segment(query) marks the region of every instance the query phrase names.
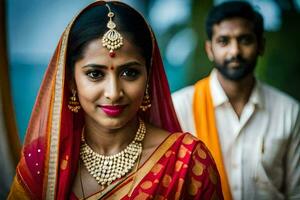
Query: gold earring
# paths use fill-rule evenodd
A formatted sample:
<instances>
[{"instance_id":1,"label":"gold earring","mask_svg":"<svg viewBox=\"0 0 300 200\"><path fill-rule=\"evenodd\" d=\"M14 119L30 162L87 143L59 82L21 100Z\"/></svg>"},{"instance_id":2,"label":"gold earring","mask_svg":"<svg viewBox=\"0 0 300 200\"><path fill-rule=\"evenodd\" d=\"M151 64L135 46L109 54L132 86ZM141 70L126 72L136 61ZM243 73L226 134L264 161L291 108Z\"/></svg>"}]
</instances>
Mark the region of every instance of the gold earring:
<instances>
[{"instance_id":1,"label":"gold earring","mask_svg":"<svg viewBox=\"0 0 300 200\"><path fill-rule=\"evenodd\" d=\"M145 112L145 111L151 107L151 102L149 92L149 86L147 83L145 94L143 98L142 104L140 105L140 109Z\"/></svg>"},{"instance_id":2,"label":"gold earring","mask_svg":"<svg viewBox=\"0 0 300 200\"><path fill-rule=\"evenodd\" d=\"M81 107L80 104L77 100L76 95L76 90L74 89L72 89L72 95L69 100L68 105L69 110L75 113L79 113L78 112Z\"/></svg>"}]
</instances>

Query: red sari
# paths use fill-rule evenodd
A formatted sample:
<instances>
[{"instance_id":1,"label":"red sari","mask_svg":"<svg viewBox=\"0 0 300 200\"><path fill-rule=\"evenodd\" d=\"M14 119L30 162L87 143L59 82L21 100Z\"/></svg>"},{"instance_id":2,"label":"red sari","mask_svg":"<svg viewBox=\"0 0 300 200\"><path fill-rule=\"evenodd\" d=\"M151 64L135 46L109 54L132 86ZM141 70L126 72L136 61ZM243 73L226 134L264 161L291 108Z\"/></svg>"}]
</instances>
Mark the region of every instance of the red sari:
<instances>
[{"instance_id":1,"label":"red sari","mask_svg":"<svg viewBox=\"0 0 300 200\"><path fill-rule=\"evenodd\" d=\"M21 158L16 170L16 175L8 199L68 199L70 196L73 182L77 171L79 156L81 132L84 125L84 114L81 108L79 113L72 113L68 108L68 100L71 95L67 81L71 79L66 72L66 52L68 44L68 36L73 23L78 17L77 15L72 22L68 25L61 38L47 70L38 95L32 114L27 131L21 155ZM172 103L169 88L165 74L159 50L154 36L149 26L152 36L152 46L153 46L151 63L149 75L149 86L152 106L146 113L140 114L144 120L171 133L181 131ZM103 1L97 1L84 8L79 15L84 12L95 6L105 6ZM175 166L176 160L170 161L167 159L155 160L163 166L170 164ZM186 164L188 166L186 170L192 170L190 164L197 161L191 158ZM173 148L177 155L178 148L182 144L176 143ZM120 2L112 2L115 4L120 4L131 9L128 5ZM216 191L219 191L219 179L217 179ZM139 189L135 189L132 195L138 195ZM170 182L178 184L181 179L174 180ZM153 163L152 157L145 163ZM155 178L149 175L146 180ZM189 151L194 153L192 145ZM141 184L134 188L142 187L143 181ZM213 169L216 166L210 162ZM169 196L172 192L166 191ZM205 165L208 170L210 165ZM161 190L155 189L153 190L158 192ZM184 185L193 179L188 180ZM168 175L174 175L173 172ZM183 193L188 192L184 190Z\"/></svg>"},{"instance_id":2,"label":"red sari","mask_svg":"<svg viewBox=\"0 0 300 200\"><path fill-rule=\"evenodd\" d=\"M135 199L192 199L223 199L220 184L219 176L214 161L205 145L195 137L188 133L174 133L169 136L156 150L146 162L134 173L116 185L116 186L105 191L101 191L85 199L120 199L124 200ZM71 200L76 200L77 198L72 193Z\"/></svg>"}]
</instances>

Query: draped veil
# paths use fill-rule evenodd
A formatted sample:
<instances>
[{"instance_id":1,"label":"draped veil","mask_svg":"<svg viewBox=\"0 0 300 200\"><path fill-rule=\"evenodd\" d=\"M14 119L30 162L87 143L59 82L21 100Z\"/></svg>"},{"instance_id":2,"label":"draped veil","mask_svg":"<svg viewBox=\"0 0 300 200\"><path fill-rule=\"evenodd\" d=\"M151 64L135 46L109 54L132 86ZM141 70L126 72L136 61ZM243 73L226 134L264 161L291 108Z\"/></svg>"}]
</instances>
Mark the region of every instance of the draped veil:
<instances>
[{"instance_id":1,"label":"draped veil","mask_svg":"<svg viewBox=\"0 0 300 200\"><path fill-rule=\"evenodd\" d=\"M73 113L67 108L68 100L71 94L68 84L70 78L66 72L66 54L68 43L68 37L74 21L84 12L92 7L105 4L105 1L98 1L89 5L78 14L67 27L60 39L56 49L47 69L37 97L27 131L25 140L21 155L21 159L18 165L15 180L18 186L24 189L24 195L32 199L65 199L69 195L72 185L73 178L76 173L79 158L80 136L84 123L84 114L82 110L78 113ZM152 107L142 116L145 120L172 133L181 130L172 103L168 84L159 50L155 37L150 27L148 27L152 35L152 55L149 76L149 85ZM121 4L130 8L128 5L115 1L109 1L115 4ZM12 189L18 190L14 183Z\"/></svg>"}]
</instances>

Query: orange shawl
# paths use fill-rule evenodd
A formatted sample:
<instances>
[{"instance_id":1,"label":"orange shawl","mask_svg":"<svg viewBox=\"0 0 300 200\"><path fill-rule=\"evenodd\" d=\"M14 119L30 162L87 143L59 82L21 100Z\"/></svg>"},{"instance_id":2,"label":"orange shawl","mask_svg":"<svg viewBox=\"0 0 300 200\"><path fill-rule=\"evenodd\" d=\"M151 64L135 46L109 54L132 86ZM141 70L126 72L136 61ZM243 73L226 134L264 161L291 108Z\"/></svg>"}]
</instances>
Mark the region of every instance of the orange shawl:
<instances>
[{"instance_id":1,"label":"orange shawl","mask_svg":"<svg viewBox=\"0 0 300 200\"><path fill-rule=\"evenodd\" d=\"M232 199L230 188L222 157L222 153L219 140L214 113L214 109L211 94L210 92L209 77L199 81L195 85L195 89L193 105L194 116L195 122L195 126L197 137L203 141L211 152L215 160L219 173L221 177L221 182L224 198L226 200Z\"/></svg>"}]
</instances>

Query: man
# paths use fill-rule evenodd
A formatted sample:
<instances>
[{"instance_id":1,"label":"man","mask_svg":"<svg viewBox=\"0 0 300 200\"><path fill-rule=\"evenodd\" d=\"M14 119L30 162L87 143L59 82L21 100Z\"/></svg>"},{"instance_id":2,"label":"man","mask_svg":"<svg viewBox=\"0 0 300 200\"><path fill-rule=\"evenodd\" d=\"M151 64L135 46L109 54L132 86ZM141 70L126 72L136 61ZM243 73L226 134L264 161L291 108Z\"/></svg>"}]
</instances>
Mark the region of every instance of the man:
<instances>
[{"instance_id":1,"label":"man","mask_svg":"<svg viewBox=\"0 0 300 200\"><path fill-rule=\"evenodd\" d=\"M300 123L299 104L290 97L274 88L263 83L255 78L254 71L258 57L263 54L264 48L263 25L263 18L247 2L224 2L212 9L208 16L206 23L207 39L205 46L208 57L213 63L215 68L208 77L173 94L173 99L176 111L183 130L194 133L208 146L214 157L221 176L223 192L226 199L300 199Z\"/></svg>"}]
</instances>

